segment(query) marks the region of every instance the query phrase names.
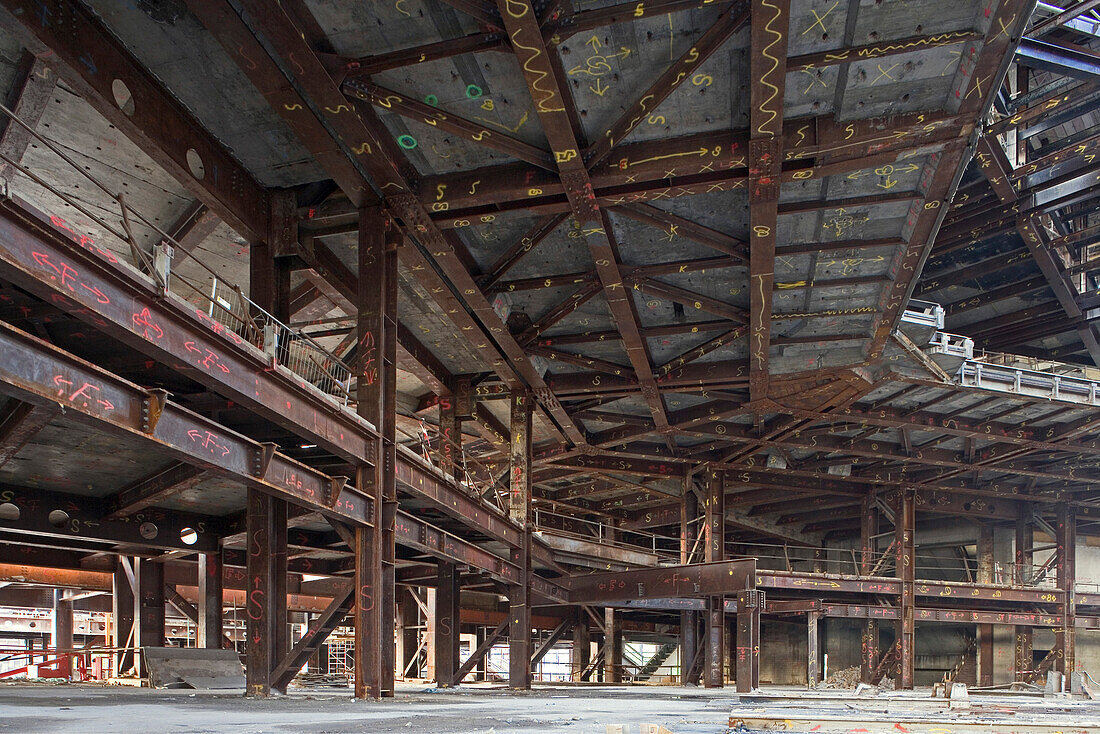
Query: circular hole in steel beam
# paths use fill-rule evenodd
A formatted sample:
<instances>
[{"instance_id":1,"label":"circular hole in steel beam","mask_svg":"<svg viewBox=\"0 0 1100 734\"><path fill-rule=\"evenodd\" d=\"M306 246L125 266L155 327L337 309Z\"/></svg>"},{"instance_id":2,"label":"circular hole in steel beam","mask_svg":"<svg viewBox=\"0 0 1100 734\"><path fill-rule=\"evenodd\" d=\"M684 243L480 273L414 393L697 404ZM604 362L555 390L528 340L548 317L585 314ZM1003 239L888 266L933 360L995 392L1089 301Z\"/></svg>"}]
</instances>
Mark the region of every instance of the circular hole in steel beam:
<instances>
[{"instance_id":1,"label":"circular hole in steel beam","mask_svg":"<svg viewBox=\"0 0 1100 734\"><path fill-rule=\"evenodd\" d=\"M180 541L187 545L194 545L198 539L198 533L193 528L185 527L180 532Z\"/></svg>"},{"instance_id":2,"label":"circular hole in steel beam","mask_svg":"<svg viewBox=\"0 0 1100 734\"><path fill-rule=\"evenodd\" d=\"M15 521L19 520L21 514L19 508L15 505L9 502L0 504L0 521Z\"/></svg>"},{"instance_id":3,"label":"circular hole in steel beam","mask_svg":"<svg viewBox=\"0 0 1100 734\"><path fill-rule=\"evenodd\" d=\"M125 82L120 79L114 79L112 82L112 93L117 106L128 116L132 116L136 109L134 99L132 94Z\"/></svg>"},{"instance_id":4,"label":"circular hole in steel beam","mask_svg":"<svg viewBox=\"0 0 1100 734\"><path fill-rule=\"evenodd\" d=\"M151 540L157 537L159 531L156 525L150 522L143 522L139 527L139 533L145 540Z\"/></svg>"},{"instance_id":5,"label":"circular hole in steel beam","mask_svg":"<svg viewBox=\"0 0 1100 734\"><path fill-rule=\"evenodd\" d=\"M186 162L191 173L195 178L200 180L204 178L205 174L205 165L200 155L193 148L189 148L186 152Z\"/></svg>"},{"instance_id":6,"label":"circular hole in steel beam","mask_svg":"<svg viewBox=\"0 0 1100 734\"><path fill-rule=\"evenodd\" d=\"M70 516L66 511L58 509L50 512L48 518L49 523L56 528L62 528L69 522Z\"/></svg>"}]
</instances>

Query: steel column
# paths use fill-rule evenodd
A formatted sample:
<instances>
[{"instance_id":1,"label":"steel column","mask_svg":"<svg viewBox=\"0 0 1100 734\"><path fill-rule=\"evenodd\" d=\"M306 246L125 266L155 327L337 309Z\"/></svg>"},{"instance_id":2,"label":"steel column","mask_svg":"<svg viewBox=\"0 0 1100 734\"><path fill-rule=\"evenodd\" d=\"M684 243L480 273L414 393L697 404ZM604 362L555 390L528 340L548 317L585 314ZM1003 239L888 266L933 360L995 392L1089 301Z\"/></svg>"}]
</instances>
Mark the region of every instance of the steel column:
<instances>
[{"instance_id":1,"label":"steel column","mask_svg":"<svg viewBox=\"0 0 1100 734\"><path fill-rule=\"evenodd\" d=\"M398 669L404 678L419 678L421 672L419 662L420 634L419 624L420 616L420 606L416 597L418 589L409 587L401 587L401 598L397 605L397 614L399 619L398 636L398 641L400 652L398 656Z\"/></svg>"},{"instance_id":2,"label":"steel column","mask_svg":"<svg viewBox=\"0 0 1100 734\"><path fill-rule=\"evenodd\" d=\"M879 647L879 624L877 619L867 618L861 637L861 666L860 679L862 683L873 684L874 671L878 663Z\"/></svg>"},{"instance_id":3,"label":"steel column","mask_svg":"<svg viewBox=\"0 0 1100 734\"><path fill-rule=\"evenodd\" d=\"M898 689L913 689L915 665L914 656L914 648L915 566L915 496L913 490L903 490L897 494L894 510L895 516L895 536L897 576L900 580L900 619L897 624L896 648L897 658L897 676L896 685Z\"/></svg>"},{"instance_id":4,"label":"steel column","mask_svg":"<svg viewBox=\"0 0 1100 734\"><path fill-rule=\"evenodd\" d=\"M706 688L720 688L724 686L725 618L725 601L723 596L712 596L707 598L705 613L706 624L705 647L704 684Z\"/></svg>"},{"instance_id":5,"label":"steel column","mask_svg":"<svg viewBox=\"0 0 1100 734\"><path fill-rule=\"evenodd\" d=\"M138 590L139 602L137 606L138 617L136 646L140 648L151 647L163 647L165 640L164 630L165 616L164 564L149 558L134 558L134 574L138 581ZM144 655L141 655L141 675L148 675L148 670Z\"/></svg>"},{"instance_id":6,"label":"steel column","mask_svg":"<svg viewBox=\"0 0 1100 734\"><path fill-rule=\"evenodd\" d=\"M1063 628L1055 633L1057 650L1054 664L1055 669L1067 675L1076 670L1075 659L1075 618L1076 612L1075 591L1076 569L1076 508L1063 501L1058 506L1056 530L1056 540L1058 559L1056 567L1057 571L1057 586L1066 594L1062 612L1063 618Z\"/></svg>"},{"instance_id":7,"label":"steel column","mask_svg":"<svg viewBox=\"0 0 1100 734\"><path fill-rule=\"evenodd\" d=\"M1030 505L1021 505L1015 527L1015 564L1013 578L1013 583L1021 586L1030 582L1032 573L1034 538L1034 526L1032 520L1032 509ZM1026 681L1030 680L1028 672L1034 667L1033 650L1033 630L1032 626L1015 625L1014 672L1014 681Z\"/></svg>"},{"instance_id":8,"label":"steel column","mask_svg":"<svg viewBox=\"0 0 1100 734\"><path fill-rule=\"evenodd\" d=\"M581 681L584 671L589 667L591 660L591 646L590 623L588 615L583 606L576 606L575 611L576 618L572 633L571 672L571 680L575 682Z\"/></svg>"},{"instance_id":9,"label":"steel column","mask_svg":"<svg viewBox=\"0 0 1100 734\"><path fill-rule=\"evenodd\" d=\"M53 611L52 644L59 660L58 671L66 680L71 679L72 669L72 656L60 654L74 648L73 634L74 630L73 613L73 602L65 598L68 591L64 589L53 589Z\"/></svg>"},{"instance_id":10,"label":"steel column","mask_svg":"<svg viewBox=\"0 0 1100 734\"><path fill-rule=\"evenodd\" d=\"M441 561L437 565L436 602L435 608L436 620L434 632L435 642L435 669L437 686L443 689L457 684L455 673L459 666L460 628L460 587L459 574L456 564Z\"/></svg>"},{"instance_id":11,"label":"steel column","mask_svg":"<svg viewBox=\"0 0 1100 734\"><path fill-rule=\"evenodd\" d=\"M807 618L808 651L807 656L807 686L811 689L815 689L820 679L820 642L819 627L820 611L808 611Z\"/></svg>"},{"instance_id":12,"label":"steel column","mask_svg":"<svg viewBox=\"0 0 1100 734\"><path fill-rule=\"evenodd\" d=\"M357 412L378 428L377 453L379 458L374 467L360 466L357 470L357 485L370 491L376 529L366 532L356 531L356 573L359 592L356 608L356 696L376 698L393 695L395 648L389 630L393 630L395 609L394 580L396 497L396 462L395 423L396 418L397 260L398 233L392 221L377 208L364 208L359 211L358 234L358 347L355 361Z\"/></svg>"},{"instance_id":13,"label":"steel column","mask_svg":"<svg viewBox=\"0 0 1100 734\"><path fill-rule=\"evenodd\" d=\"M521 527L525 528L529 525L531 502L531 470L532 442L531 432L532 420L532 402L530 394L524 390L514 390L510 397L510 429L511 435L509 513L511 519Z\"/></svg>"},{"instance_id":14,"label":"steel column","mask_svg":"<svg viewBox=\"0 0 1100 734\"><path fill-rule=\"evenodd\" d=\"M196 645L201 648L218 649L222 648L223 628L223 575L224 569L221 552L198 554L198 627Z\"/></svg>"},{"instance_id":15,"label":"steel column","mask_svg":"<svg viewBox=\"0 0 1100 734\"><path fill-rule=\"evenodd\" d=\"M523 543L517 548L513 548L511 554L512 562L522 569L522 580L520 584L510 587L508 592L509 614L509 687L513 689L529 689L531 685L531 587L530 582L532 577L530 559L531 530L527 529ZM528 412L528 426L530 420Z\"/></svg>"},{"instance_id":16,"label":"steel column","mask_svg":"<svg viewBox=\"0 0 1100 734\"><path fill-rule=\"evenodd\" d=\"M717 562L725 559L725 494L724 490L725 472L716 470L708 470L707 477L706 496L704 502L704 506L707 541L705 557L706 562Z\"/></svg>"},{"instance_id":17,"label":"steel column","mask_svg":"<svg viewBox=\"0 0 1100 734\"><path fill-rule=\"evenodd\" d=\"M455 397L442 395L439 399L439 416L440 450L441 458L440 467L444 474L453 475L457 479L462 475L461 466L462 449L461 420L458 414Z\"/></svg>"},{"instance_id":18,"label":"steel column","mask_svg":"<svg viewBox=\"0 0 1100 734\"><path fill-rule=\"evenodd\" d=\"M623 643L622 621L617 616L615 608L611 607L604 607L604 683L622 683Z\"/></svg>"},{"instance_id":19,"label":"steel column","mask_svg":"<svg viewBox=\"0 0 1100 734\"><path fill-rule=\"evenodd\" d=\"M286 640L286 531L287 511L285 502L250 488L248 495L247 526L247 555L246 650L247 696L268 697L272 687L271 673L287 651Z\"/></svg>"},{"instance_id":20,"label":"steel column","mask_svg":"<svg viewBox=\"0 0 1100 734\"><path fill-rule=\"evenodd\" d=\"M750 692L759 687L760 623L760 591L742 591L738 595L736 658L735 668L736 688L739 693Z\"/></svg>"},{"instance_id":21,"label":"steel column","mask_svg":"<svg viewBox=\"0 0 1100 734\"><path fill-rule=\"evenodd\" d=\"M112 646L116 649L115 658L115 675L120 676L133 668L135 659L133 653L134 642L135 600L134 585L136 581L130 561L126 556L118 556L112 582L112 618L113 622L112 633Z\"/></svg>"},{"instance_id":22,"label":"steel column","mask_svg":"<svg viewBox=\"0 0 1100 734\"><path fill-rule=\"evenodd\" d=\"M984 584L994 584L994 542L993 525L982 521L979 525L979 534L977 546L978 554L978 567L977 582ZM990 624L978 624L977 628L978 644L978 669L979 677L978 682L980 686L993 686L993 658L994 654L993 641L994 626Z\"/></svg>"}]
</instances>

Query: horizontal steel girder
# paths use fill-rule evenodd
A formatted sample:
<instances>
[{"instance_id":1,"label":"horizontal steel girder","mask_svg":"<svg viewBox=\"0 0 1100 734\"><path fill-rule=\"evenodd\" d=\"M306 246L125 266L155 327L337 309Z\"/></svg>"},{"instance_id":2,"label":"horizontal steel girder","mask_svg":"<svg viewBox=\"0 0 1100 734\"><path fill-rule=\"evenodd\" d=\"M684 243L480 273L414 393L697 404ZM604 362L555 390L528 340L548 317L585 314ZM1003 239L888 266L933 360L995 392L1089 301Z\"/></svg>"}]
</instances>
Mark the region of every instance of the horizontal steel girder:
<instances>
[{"instance_id":1,"label":"horizontal steel girder","mask_svg":"<svg viewBox=\"0 0 1100 734\"><path fill-rule=\"evenodd\" d=\"M743 560L590 574L570 577L569 597L570 603L597 604L614 601L655 598L675 598L732 595L755 587L756 559Z\"/></svg>"},{"instance_id":2,"label":"horizontal steel girder","mask_svg":"<svg viewBox=\"0 0 1100 734\"><path fill-rule=\"evenodd\" d=\"M222 395L351 462L374 464L377 439L376 428L282 367L273 365L271 358L208 317L202 310L159 288L153 281L69 227L62 219L37 212L24 202L9 200L0 205L0 276L71 313L92 327L185 374ZM456 488L433 469L422 465L412 453L398 450L397 480L409 491L465 525L511 545L517 545L522 531L506 518L499 517ZM551 555L542 543L535 543L535 560Z\"/></svg>"},{"instance_id":3,"label":"horizontal steel girder","mask_svg":"<svg viewBox=\"0 0 1100 734\"><path fill-rule=\"evenodd\" d=\"M297 504L358 524L371 524L368 499L353 488L333 479L274 450L274 444L263 444L247 438L167 400L164 392L146 390L0 321L0 391L33 404L62 407L66 415L116 435L148 442L176 459L214 471L271 494L281 496Z\"/></svg>"}]
</instances>

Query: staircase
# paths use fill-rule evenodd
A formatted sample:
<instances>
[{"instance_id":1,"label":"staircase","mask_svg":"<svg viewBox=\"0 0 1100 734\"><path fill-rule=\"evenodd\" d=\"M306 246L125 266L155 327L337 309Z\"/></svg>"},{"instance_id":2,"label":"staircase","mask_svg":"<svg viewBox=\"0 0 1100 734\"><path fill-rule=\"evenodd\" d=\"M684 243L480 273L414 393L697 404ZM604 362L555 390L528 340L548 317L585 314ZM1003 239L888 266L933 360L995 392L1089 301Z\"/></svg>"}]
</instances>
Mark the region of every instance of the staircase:
<instances>
[{"instance_id":1,"label":"staircase","mask_svg":"<svg viewBox=\"0 0 1100 734\"><path fill-rule=\"evenodd\" d=\"M646 663L642 666L634 677L634 682L643 682L649 680L652 676L667 660L672 653L678 646L678 642L667 642L662 645Z\"/></svg>"}]
</instances>

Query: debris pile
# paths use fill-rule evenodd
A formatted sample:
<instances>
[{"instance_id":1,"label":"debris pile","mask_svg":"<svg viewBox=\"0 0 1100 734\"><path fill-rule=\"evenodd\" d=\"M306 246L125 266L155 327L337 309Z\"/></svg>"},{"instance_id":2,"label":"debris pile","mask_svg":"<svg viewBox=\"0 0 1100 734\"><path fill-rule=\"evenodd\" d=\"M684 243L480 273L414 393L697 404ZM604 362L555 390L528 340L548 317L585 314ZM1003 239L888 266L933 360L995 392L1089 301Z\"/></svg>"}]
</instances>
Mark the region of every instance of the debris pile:
<instances>
[{"instance_id":1,"label":"debris pile","mask_svg":"<svg viewBox=\"0 0 1100 734\"><path fill-rule=\"evenodd\" d=\"M839 670L832 673L824 680L818 684L817 689L844 689L853 690L859 688L861 672L860 667L856 666ZM894 690L894 681L888 677L883 679L877 688L884 690ZM874 686L864 686L870 688Z\"/></svg>"}]
</instances>

